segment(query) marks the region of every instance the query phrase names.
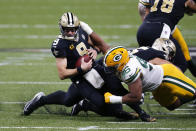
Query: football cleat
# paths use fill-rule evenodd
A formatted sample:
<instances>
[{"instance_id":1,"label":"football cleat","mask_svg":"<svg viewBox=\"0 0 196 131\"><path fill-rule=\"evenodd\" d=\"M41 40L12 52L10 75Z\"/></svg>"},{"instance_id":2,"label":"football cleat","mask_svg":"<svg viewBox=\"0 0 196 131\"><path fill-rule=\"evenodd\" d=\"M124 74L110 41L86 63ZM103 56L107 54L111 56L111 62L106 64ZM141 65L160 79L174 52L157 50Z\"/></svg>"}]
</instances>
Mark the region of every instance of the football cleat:
<instances>
[{"instance_id":1,"label":"football cleat","mask_svg":"<svg viewBox=\"0 0 196 131\"><path fill-rule=\"evenodd\" d=\"M31 114L32 112L38 108L43 105L40 101L40 98L46 95L42 92L37 93L34 97L34 98L27 102L25 106L24 105L24 109L23 112L25 116L26 114L26 116Z\"/></svg>"},{"instance_id":2,"label":"football cleat","mask_svg":"<svg viewBox=\"0 0 196 131\"><path fill-rule=\"evenodd\" d=\"M152 117L145 112L143 112L139 115L141 119L141 120L145 122L155 122L156 120L156 118Z\"/></svg>"},{"instance_id":3,"label":"football cleat","mask_svg":"<svg viewBox=\"0 0 196 131\"><path fill-rule=\"evenodd\" d=\"M87 112L87 110L83 108L85 107L83 106L86 101L87 103L87 100L85 99L76 104L72 107L71 114L69 115L74 116L75 116L79 114L80 111L84 111Z\"/></svg>"}]
</instances>

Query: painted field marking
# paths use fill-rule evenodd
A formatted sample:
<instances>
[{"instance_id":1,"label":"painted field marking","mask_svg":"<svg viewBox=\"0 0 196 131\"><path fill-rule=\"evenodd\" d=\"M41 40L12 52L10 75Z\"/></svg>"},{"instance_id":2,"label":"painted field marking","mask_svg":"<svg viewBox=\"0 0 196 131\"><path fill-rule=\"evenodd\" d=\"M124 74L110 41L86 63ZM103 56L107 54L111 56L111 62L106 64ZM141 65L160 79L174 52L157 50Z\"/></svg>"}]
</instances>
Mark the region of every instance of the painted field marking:
<instances>
[{"instance_id":1,"label":"painted field marking","mask_svg":"<svg viewBox=\"0 0 196 131\"><path fill-rule=\"evenodd\" d=\"M108 122L106 123L113 124L153 124L158 122Z\"/></svg>"},{"instance_id":2,"label":"painted field marking","mask_svg":"<svg viewBox=\"0 0 196 131\"><path fill-rule=\"evenodd\" d=\"M105 128L97 126L92 126L82 127L76 128L78 127L25 127L23 126L19 127L21 126L15 127L7 126L3 127L4 126L0 127L0 129L59 129L66 130L64 129L77 130L183 130L181 131L188 130L196 130L196 128Z\"/></svg>"},{"instance_id":3,"label":"painted field marking","mask_svg":"<svg viewBox=\"0 0 196 131\"><path fill-rule=\"evenodd\" d=\"M5 81L0 81L0 85L11 84L19 84L17 85L24 84L28 84L26 85L30 84L41 85L61 85L66 84L70 84L73 82L30 82L20 81L16 82L12 81L4 82Z\"/></svg>"},{"instance_id":4,"label":"painted field marking","mask_svg":"<svg viewBox=\"0 0 196 131\"><path fill-rule=\"evenodd\" d=\"M58 28L58 25L54 25L38 24L33 25L23 24L0 24L0 28L2 29L6 29L21 28L26 28L24 29L31 28L43 29L54 28ZM137 28L140 26L138 25L124 24L126 25L94 25L95 28L105 28L103 29L107 28L111 29L112 28L129 29L133 28Z\"/></svg>"}]
</instances>

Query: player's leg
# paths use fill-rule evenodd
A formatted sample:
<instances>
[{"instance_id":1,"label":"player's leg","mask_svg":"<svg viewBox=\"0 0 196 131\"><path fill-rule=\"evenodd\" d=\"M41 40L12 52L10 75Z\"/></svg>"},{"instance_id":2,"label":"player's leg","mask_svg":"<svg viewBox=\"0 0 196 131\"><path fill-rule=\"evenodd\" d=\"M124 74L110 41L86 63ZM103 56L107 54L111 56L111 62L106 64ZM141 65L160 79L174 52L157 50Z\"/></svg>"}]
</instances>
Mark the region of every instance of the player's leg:
<instances>
[{"instance_id":1,"label":"player's leg","mask_svg":"<svg viewBox=\"0 0 196 131\"><path fill-rule=\"evenodd\" d=\"M51 104L64 105L68 107L68 106L72 106L73 105L82 99L79 93L78 92L77 88L75 87L73 83L72 83L69 88L68 91L69 92L65 92L60 90L50 94L46 96L45 95L45 94L41 92L36 94L33 99L26 103L25 107L24 108L24 115L30 115L33 111L42 106L47 104Z\"/></svg>"},{"instance_id":2,"label":"player's leg","mask_svg":"<svg viewBox=\"0 0 196 131\"><path fill-rule=\"evenodd\" d=\"M147 22L143 22L141 26L139 28L137 34L137 41L140 47L141 46L149 46L151 47L154 42L158 37L159 39L162 31L163 25L163 24L156 22L157 23Z\"/></svg>"},{"instance_id":3,"label":"player's leg","mask_svg":"<svg viewBox=\"0 0 196 131\"><path fill-rule=\"evenodd\" d=\"M173 59L172 63L177 66L183 71L181 72L185 72L187 68L187 62L185 58L181 48L179 44L174 38L170 37L170 38L174 43L176 47L176 54Z\"/></svg>"},{"instance_id":4,"label":"player's leg","mask_svg":"<svg viewBox=\"0 0 196 131\"><path fill-rule=\"evenodd\" d=\"M107 81L106 85L108 89L106 90L109 91L113 94L116 95L118 95L122 96L128 94L128 90L124 88L124 87L121 82L116 76L112 75L111 75L107 77ZM140 103L134 103L130 104L127 104L130 108L134 110L137 114L139 114L140 117L142 121L152 122L157 120L155 119L157 118L154 118L149 115L140 107Z\"/></svg>"},{"instance_id":5,"label":"player's leg","mask_svg":"<svg viewBox=\"0 0 196 131\"><path fill-rule=\"evenodd\" d=\"M77 85L79 87L78 89L80 93L85 99L83 100L77 104L73 106L72 110L71 115L77 115L81 110L88 111L92 111L98 114L105 116L114 116L118 118L125 119L136 119L136 116L122 110L122 104L113 104L115 105L110 104L106 104L104 98L104 91L106 87L105 86L101 87L104 89L96 89L89 84L88 82L84 81Z\"/></svg>"},{"instance_id":6,"label":"player's leg","mask_svg":"<svg viewBox=\"0 0 196 131\"><path fill-rule=\"evenodd\" d=\"M153 90L153 95L155 99L156 100L163 106L170 110L173 110L177 108L183 104L193 100L196 98L196 83L195 83L190 79L187 77L178 69L173 65L171 64L164 64L162 66L164 70L164 76L162 84L154 91Z\"/></svg>"}]
</instances>

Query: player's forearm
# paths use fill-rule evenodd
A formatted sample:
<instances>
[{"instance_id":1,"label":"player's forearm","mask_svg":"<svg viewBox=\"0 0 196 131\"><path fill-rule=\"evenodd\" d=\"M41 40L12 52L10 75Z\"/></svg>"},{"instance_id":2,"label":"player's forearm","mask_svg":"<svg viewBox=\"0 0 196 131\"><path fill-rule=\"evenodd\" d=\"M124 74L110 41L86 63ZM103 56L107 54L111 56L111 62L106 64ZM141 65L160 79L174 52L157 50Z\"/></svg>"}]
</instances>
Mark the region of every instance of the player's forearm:
<instances>
[{"instance_id":1,"label":"player's forearm","mask_svg":"<svg viewBox=\"0 0 196 131\"><path fill-rule=\"evenodd\" d=\"M60 70L58 71L59 75L59 78L62 80L69 78L78 74L78 72L77 68L73 69L68 69Z\"/></svg>"},{"instance_id":2,"label":"player's forearm","mask_svg":"<svg viewBox=\"0 0 196 131\"><path fill-rule=\"evenodd\" d=\"M135 95L131 93L128 93L128 94L122 97L122 103L135 103L140 101L141 100L141 96L139 95Z\"/></svg>"},{"instance_id":3,"label":"player's forearm","mask_svg":"<svg viewBox=\"0 0 196 131\"><path fill-rule=\"evenodd\" d=\"M109 45L105 43L105 41L98 36L100 35L97 35L94 31L90 36L91 39L96 47L98 47L100 51L104 54L105 54L110 47Z\"/></svg>"},{"instance_id":4,"label":"player's forearm","mask_svg":"<svg viewBox=\"0 0 196 131\"><path fill-rule=\"evenodd\" d=\"M126 103L135 103L140 101L141 97L141 96L138 95L138 96L131 93L129 93L123 96L119 96L113 95L110 93L108 92L104 94L106 104L107 103L115 104Z\"/></svg>"}]
</instances>

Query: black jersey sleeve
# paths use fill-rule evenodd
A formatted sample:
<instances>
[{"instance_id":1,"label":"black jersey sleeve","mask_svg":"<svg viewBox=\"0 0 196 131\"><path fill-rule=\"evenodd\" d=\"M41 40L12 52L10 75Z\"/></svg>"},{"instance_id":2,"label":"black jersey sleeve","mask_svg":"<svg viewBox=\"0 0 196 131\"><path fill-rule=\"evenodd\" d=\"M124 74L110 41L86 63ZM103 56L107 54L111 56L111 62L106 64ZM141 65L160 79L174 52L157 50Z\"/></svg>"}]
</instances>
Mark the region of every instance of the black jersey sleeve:
<instances>
[{"instance_id":1,"label":"black jersey sleeve","mask_svg":"<svg viewBox=\"0 0 196 131\"><path fill-rule=\"evenodd\" d=\"M140 48L136 49L139 51L133 54L147 61L151 60L155 58L158 58L165 59L165 53L161 51L153 49L153 48L150 47L147 49L148 48L144 49Z\"/></svg>"},{"instance_id":2,"label":"black jersey sleeve","mask_svg":"<svg viewBox=\"0 0 196 131\"><path fill-rule=\"evenodd\" d=\"M51 47L51 51L53 55L57 58L65 58L67 55L65 50L65 46L62 45L64 45L62 39L57 39L55 40L54 40Z\"/></svg>"}]
</instances>

